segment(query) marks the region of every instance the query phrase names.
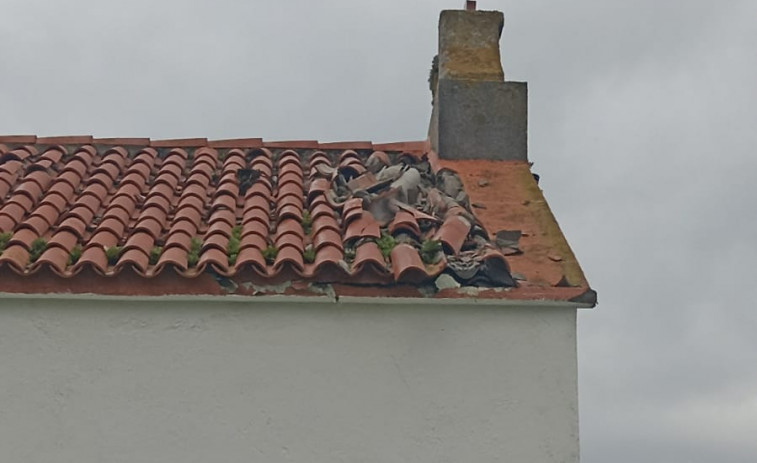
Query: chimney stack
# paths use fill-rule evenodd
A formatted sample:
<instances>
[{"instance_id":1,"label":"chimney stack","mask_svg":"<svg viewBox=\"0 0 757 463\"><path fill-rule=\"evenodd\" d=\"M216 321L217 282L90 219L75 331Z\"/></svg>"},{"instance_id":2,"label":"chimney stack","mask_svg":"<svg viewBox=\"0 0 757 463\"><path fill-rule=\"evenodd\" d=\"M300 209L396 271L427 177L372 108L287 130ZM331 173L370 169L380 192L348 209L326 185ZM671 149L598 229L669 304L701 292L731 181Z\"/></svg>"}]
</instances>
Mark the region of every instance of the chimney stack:
<instances>
[{"instance_id":1,"label":"chimney stack","mask_svg":"<svg viewBox=\"0 0 757 463\"><path fill-rule=\"evenodd\" d=\"M429 132L432 146L442 159L472 159L527 160L527 83L505 81L500 58L499 42L504 23L503 13L495 11L475 11L475 2L467 1L465 10L446 10L441 12L439 24L439 50L433 66L430 81L433 98L433 109Z\"/></svg>"}]
</instances>

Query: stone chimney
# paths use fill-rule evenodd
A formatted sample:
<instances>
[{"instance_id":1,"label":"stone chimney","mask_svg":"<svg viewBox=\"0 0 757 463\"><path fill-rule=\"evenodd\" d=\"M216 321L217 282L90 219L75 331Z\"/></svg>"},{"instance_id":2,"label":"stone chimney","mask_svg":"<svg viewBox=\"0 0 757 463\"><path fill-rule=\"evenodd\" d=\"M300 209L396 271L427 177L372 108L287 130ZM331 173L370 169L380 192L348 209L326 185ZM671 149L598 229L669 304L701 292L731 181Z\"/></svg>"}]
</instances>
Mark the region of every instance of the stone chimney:
<instances>
[{"instance_id":1,"label":"stone chimney","mask_svg":"<svg viewBox=\"0 0 757 463\"><path fill-rule=\"evenodd\" d=\"M429 131L432 146L442 159L472 159L527 160L527 84L520 82L506 82L500 59L499 41L504 24L504 15L497 11L475 11L475 2L467 1L465 10L446 10L441 12L439 24L439 49L434 61L429 81L433 97L433 109Z\"/></svg>"}]
</instances>

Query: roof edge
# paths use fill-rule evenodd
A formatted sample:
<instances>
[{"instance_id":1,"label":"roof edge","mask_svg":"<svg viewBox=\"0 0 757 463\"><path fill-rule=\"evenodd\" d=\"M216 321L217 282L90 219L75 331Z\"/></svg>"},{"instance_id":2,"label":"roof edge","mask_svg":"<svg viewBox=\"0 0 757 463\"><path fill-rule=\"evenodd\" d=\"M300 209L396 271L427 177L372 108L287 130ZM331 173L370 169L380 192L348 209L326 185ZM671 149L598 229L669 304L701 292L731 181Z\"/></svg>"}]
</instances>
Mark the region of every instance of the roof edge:
<instances>
[{"instance_id":1,"label":"roof edge","mask_svg":"<svg viewBox=\"0 0 757 463\"><path fill-rule=\"evenodd\" d=\"M22 293L0 292L0 298L8 300L32 300L36 301L49 300L146 302L166 301L170 302L241 303L284 303L311 304L315 303L348 305L353 304L388 305L442 305L446 306L467 305L512 307L541 307L575 309L594 307L587 302L575 300L566 301L544 300L496 299L472 298L422 298L400 297L368 297L320 295L307 296L295 295L261 295L257 296L235 295L185 295L181 294L171 295L108 295L92 293Z\"/></svg>"}]
</instances>

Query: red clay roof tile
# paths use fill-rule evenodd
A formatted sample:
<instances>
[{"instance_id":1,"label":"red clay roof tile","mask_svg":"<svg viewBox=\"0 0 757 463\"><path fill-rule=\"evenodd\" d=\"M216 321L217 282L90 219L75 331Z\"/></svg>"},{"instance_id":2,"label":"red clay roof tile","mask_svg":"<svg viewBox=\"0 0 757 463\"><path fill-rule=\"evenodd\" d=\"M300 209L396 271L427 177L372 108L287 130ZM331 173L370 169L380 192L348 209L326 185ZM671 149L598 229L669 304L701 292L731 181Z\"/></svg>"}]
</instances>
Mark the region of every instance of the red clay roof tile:
<instances>
[{"instance_id":1,"label":"red clay roof tile","mask_svg":"<svg viewBox=\"0 0 757 463\"><path fill-rule=\"evenodd\" d=\"M340 245L339 247L332 245L325 245L316 251L316 254L314 260L315 267L314 271L317 272L328 264L333 264L338 267L343 258L343 253Z\"/></svg>"},{"instance_id":2,"label":"red clay roof tile","mask_svg":"<svg viewBox=\"0 0 757 463\"><path fill-rule=\"evenodd\" d=\"M232 139L216 140L212 140L208 142L208 146L215 148L258 148L263 146L262 138L241 138L239 139Z\"/></svg>"},{"instance_id":3,"label":"red clay roof tile","mask_svg":"<svg viewBox=\"0 0 757 463\"><path fill-rule=\"evenodd\" d=\"M471 223L463 217L456 215L452 215L447 218L441 226L436 234L435 239L439 240L445 248L446 252L450 254L457 254L462 247L471 229Z\"/></svg>"},{"instance_id":4,"label":"red clay roof tile","mask_svg":"<svg viewBox=\"0 0 757 463\"><path fill-rule=\"evenodd\" d=\"M7 245L20 245L27 249L31 247L32 242L40 236L38 232L30 228L19 228L13 235Z\"/></svg>"},{"instance_id":5,"label":"red clay roof tile","mask_svg":"<svg viewBox=\"0 0 757 463\"><path fill-rule=\"evenodd\" d=\"M208 248L202 252L199 260L198 267L204 267L211 264L216 270L227 274L228 266L228 258L226 252L217 248Z\"/></svg>"},{"instance_id":6,"label":"red clay roof tile","mask_svg":"<svg viewBox=\"0 0 757 463\"><path fill-rule=\"evenodd\" d=\"M391 254L392 267L396 282L397 281L416 284L428 279L429 277L423 262L416 248L407 244L398 244L392 249Z\"/></svg>"},{"instance_id":7,"label":"red clay roof tile","mask_svg":"<svg viewBox=\"0 0 757 463\"><path fill-rule=\"evenodd\" d=\"M120 258L117 265L122 268L127 264L133 265L136 269L142 273L145 273L149 264L149 251L146 251L140 247L132 247L134 248L125 249Z\"/></svg>"},{"instance_id":8,"label":"red clay roof tile","mask_svg":"<svg viewBox=\"0 0 757 463\"><path fill-rule=\"evenodd\" d=\"M65 145L63 144L75 145L90 144L93 140L93 136L83 135L78 136L63 136L41 137L36 138L36 144L42 145L49 144L58 144Z\"/></svg>"},{"instance_id":9,"label":"red clay roof tile","mask_svg":"<svg viewBox=\"0 0 757 463\"><path fill-rule=\"evenodd\" d=\"M181 247L170 247L166 246L159 258L158 263L154 272L160 272L168 265L174 265L184 272L187 268L187 258L189 239L187 239L187 248Z\"/></svg>"},{"instance_id":10,"label":"red clay roof tile","mask_svg":"<svg viewBox=\"0 0 757 463\"><path fill-rule=\"evenodd\" d=\"M258 273L266 273L266 262L261 251L261 249L254 245L250 246L244 246L240 251L237 258L236 263L237 268L241 268L248 265L254 266Z\"/></svg>"},{"instance_id":11,"label":"red clay roof tile","mask_svg":"<svg viewBox=\"0 0 757 463\"><path fill-rule=\"evenodd\" d=\"M99 274L103 274L107 271L108 261L103 246L95 246L93 245L86 248L74 266L74 271L79 271L86 266L89 266Z\"/></svg>"},{"instance_id":12,"label":"red clay roof tile","mask_svg":"<svg viewBox=\"0 0 757 463\"><path fill-rule=\"evenodd\" d=\"M20 197L13 197L11 202L6 203L0 210L0 215L5 215L14 220L14 224L20 223L28 210L30 209L31 201L25 195Z\"/></svg>"},{"instance_id":13,"label":"red clay roof tile","mask_svg":"<svg viewBox=\"0 0 757 463\"><path fill-rule=\"evenodd\" d=\"M92 141L93 144L108 145L131 146L150 146L150 138L94 138Z\"/></svg>"},{"instance_id":14,"label":"red clay roof tile","mask_svg":"<svg viewBox=\"0 0 757 463\"><path fill-rule=\"evenodd\" d=\"M42 254L39 259L35 262L34 266L39 267L46 265L51 266L57 274L63 274L66 270L69 260L69 251L58 247L48 247Z\"/></svg>"},{"instance_id":15,"label":"red clay roof tile","mask_svg":"<svg viewBox=\"0 0 757 463\"><path fill-rule=\"evenodd\" d=\"M264 140L263 144L265 148L278 148L301 149L319 149L319 142L316 140L306 140L284 141L268 141Z\"/></svg>"},{"instance_id":16,"label":"red clay roof tile","mask_svg":"<svg viewBox=\"0 0 757 463\"><path fill-rule=\"evenodd\" d=\"M419 151L426 152L430 149L429 142L424 140L425 141L398 142L394 142L373 144L373 149L379 151L402 151L400 152Z\"/></svg>"},{"instance_id":17,"label":"red clay roof tile","mask_svg":"<svg viewBox=\"0 0 757 463\"><path fill-rule=\"evenodd\" d=\"M394 218L388 227L388 233L393 234L400 232L408 232L413 233L416 237L420 237L421 233L420 228L413 214L405 210L401 210L396 213Z\"/></svg>"},{"instance_id":18,"label":"red clay roof tile","mask_svg":"<svg viewBox=\"0 0 757 463\"><path fill-rule=\"evenodd\" d=\"M240 242L240 250L244 250L247 248L254 248L260 251L264 250L267 246L267 241L264 237L257 233L248 233L244 236L243 236Z\"/></svg>"},{"instance_id":19,"label":"red clay roof tile","mask_svg":"<svg viewBox=\"0 0 757 463\"><path fill-rule=\"evenodd\" d=\"M93 246L103 248L109 248L117 245L121 236L120 234L116 233L111 229L105 228L101 226L89 239L87 245L88 247ZM73 233L67 232L75 237L77 236ZM74 247L72 245L68 250Z\"/></svg>"},{"instance_id":20,"label":"red clay roof tile","mask_svg":"<svg viewBox=\"0 0 757 463\"><path fill-rule=\"evenodd\" d=\"M319 149L324 150L338 149L347 150L373 150L373 143L369 141L357 141L351 142L338 142L320 143Z\"/></svg>"},{"instance_id":21,"label":"red clay roof tile","mask_svg":"<svg viewBox=\"0 0 757 463\"><path fill-rule=\"evenodd\" d=\"M19 225L19 229L29 229L33 231L37 237L44 236L50 227L50 223L57 219L57 215L53 218L44 217L39 215L33 215L27 219Z\"/></svg>"},{"instance_id":22,"label":"red clay roof tile","mask_svg":"<svg viewBox=\"0 0 757 463\"><path fill-rule=\"evenodd\" d=\"M7 215L0 214L0 233L4 233L12 231L18 221Z\"/></svg>"},{"instance_id":23,"label":"red clay roof tile","mask_svg":"<svg viewBox=\"0 0 757 463\"><path fill-rule=\"evenodd\" d=\"M359 211L360 215L357 219L350 222L345 231L344 236L344 240L347 241L358 238L372 238L377 239L381 236L379 225L373 217L368 211ZM344 220L348 220L346 216Z\"/></svg>"},{"instance_id":24,"label":"red clay roof tile","mask_svg":"<svg viewBox=\"0 0 757 463\"><path fill-rule=\"evenodd\" d=\"M0 143L7 144L32 144L36 143L37 139L36 135L5 135L0 137Z\"/></svg>"},{"instance_id":25,"label":"red clay roof tile","mask_svg":"<svg viewBox=\"0 0 757 463\"><path fill-rule=\"evenodd\" d=\"M6 247L0 257L0 265L5 264L11 267L16 273L23 273L29 260L29 252L25 245L15 244Z\"/></svg>"},{"instance_id":26,"label":"red clay roof tile","mask_svg":"<svg viewBox=\"0 0 757 463\"><path fill-rule=\"evenodd\" d=\"M173 139L155 140L151 140L150 146L156 148L180 148L203 147L208 145L208 142L206 138L186 138L184 139Z\"/></svg>"},{"instance_id":27,"label":"red clay roof tile","mask_svg":"<svg viewBox=\"0 0 757 463\"><path fill-rule=\"evenodd\" d=\"M163 237L164 241L164 247L168 248L171 247L180 247L186 252L190 252L192 239L197 233L197 225L186 221L180 221L171 225L167 235Z\"/></svg>"},{"instance_id":28,"label":"red clay roof tile","mask_svg":"<svg viewBox=\"0 0 757 463\"><path fill-rule=\"evenodd\" d=\"M338 232L334 230L329 228L324 228L326 229L321 229L314 233L313 240L314 249L318 252L321 249L327 246L332 246L338 249L343 249L341 238Z\"/></svg>"}]
</instances>

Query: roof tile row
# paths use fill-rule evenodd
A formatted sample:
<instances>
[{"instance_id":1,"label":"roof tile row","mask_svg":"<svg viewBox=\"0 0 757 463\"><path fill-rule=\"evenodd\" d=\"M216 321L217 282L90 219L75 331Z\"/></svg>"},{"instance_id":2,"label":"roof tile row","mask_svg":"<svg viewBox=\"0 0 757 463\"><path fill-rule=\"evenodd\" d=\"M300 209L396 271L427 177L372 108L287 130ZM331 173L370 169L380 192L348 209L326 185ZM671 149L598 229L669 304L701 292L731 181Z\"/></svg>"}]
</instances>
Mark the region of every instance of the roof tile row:
<instances>
[{"instance_id":1,"label":"roof tile row","mask_svg":"<svg viewBox=\"0 0 757 463\"><path fill-rule=\"evenodd\" d=\"M11 145L92 145L138 147L171 148L194 148L207 147L219 149L248 149L265 147L271 149L295 149L347 150L402 151L424 151L426 142L401 142L375 143L367 141L339 142L328 142L322 143L316 140L270 141L259 138L245 138L210 140L206 138L163 139L157 140L136 137L98 138L88 135L39 137L35 135L0 135L0 144Z\"/></svg>"}]
</instances>

